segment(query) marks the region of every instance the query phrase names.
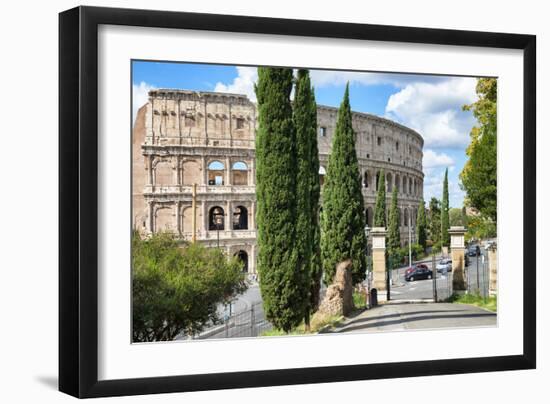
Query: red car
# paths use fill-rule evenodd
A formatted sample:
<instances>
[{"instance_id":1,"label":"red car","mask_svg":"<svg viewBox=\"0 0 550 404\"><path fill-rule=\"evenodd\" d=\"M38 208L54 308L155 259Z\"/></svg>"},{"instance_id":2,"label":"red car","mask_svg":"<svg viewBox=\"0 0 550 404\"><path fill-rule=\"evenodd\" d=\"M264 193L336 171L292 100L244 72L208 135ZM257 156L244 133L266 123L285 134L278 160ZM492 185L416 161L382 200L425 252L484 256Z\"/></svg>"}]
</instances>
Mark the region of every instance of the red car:
<instances>
[{"instance_id":1,"label":"red car","mask_svg":"<svg viewBox=\"0 0 550 404\"><path fill-rule=\"evenodd\" d=\"M407 268L406 272L405 273L405 277L406 277L416 269L419 268L427 270L429 270L428 266L425 264L416 264L411 267Z\"/></svg>"}]
</instances>

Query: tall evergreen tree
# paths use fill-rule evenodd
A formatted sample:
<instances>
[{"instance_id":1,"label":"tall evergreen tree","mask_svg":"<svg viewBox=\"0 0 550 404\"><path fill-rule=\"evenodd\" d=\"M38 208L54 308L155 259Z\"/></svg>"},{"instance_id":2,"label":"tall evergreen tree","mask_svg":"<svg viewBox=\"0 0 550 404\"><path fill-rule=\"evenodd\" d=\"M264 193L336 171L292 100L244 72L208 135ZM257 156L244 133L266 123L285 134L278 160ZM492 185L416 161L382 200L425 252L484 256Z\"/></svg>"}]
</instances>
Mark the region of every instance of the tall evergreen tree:
<instances>
[{"instance_id":1,"label":"tall evergreen tree","mask_svg":"<svg viewBox=\"0 0 550 404\"><path fill-rule=\"evenodd\" d=\"M378 176L377 183L377 194L375 203L374 218L374 227L386 227L386 198L385 177L384 170L381 170Z\"/></svg>"},{"instance_id":2,"label":"tall evergreen tree","mask_svg":"<svg viewBox=\"0 0 550 404\"><path fill-rule=\"evenodd\" d=\"M448 179L448 169L446 169L444 178L443 187L443 192L441 206L441 238L442 246L450 246L449 225L450 222L449 217L449 202Z\"/></svg>"},{"instance_id":3,"label":"tall evergreen tree","mask_svg":"<svg viewBox=\"0 0 550 404\"><path fill-rule=\"evenodd\" d=\"M417 243L422 246L424 250L426 249L427 233L427 224L425 208L424 202L423 198L422 198L418 207L417 218L417 224L416 233Z\"/></svg>"},{"instance_id":4,"label":"tall evergreen tree","mask_svg":"<svg viewBox=\"0 0 550 404\"><path fill-rule=\"evenodd\" d=\"M388 241L387 245L388 249L390 255L394 255L401 246L399 226L399 215L397 195L397 190L395 186L392 192L392 196L389 215L388 230Z\"/></svg>"},{"instance_id":5,"label":"tall evergreen tree","mask_svg":"<svg viewBox=\"0 0 550 404\"><path fill-rule=\"evenodd\" d=\"M321 276L322 272L320 258L319 235L319 199L320 195L319 172L319 164L317 140L317 108L308 70L299 69L297 73L294 102L294 122L296 130L297 158L298 163L297 180L297 216L296 229L297 233L296 246L299 252L298 256L302 260L304 275L309 286L304 293L309 294L309 299L305 314L305 322L309 325L309 314L318 307Z\"/></svg>"},{"instance_id":6,"label":"tall evergreen tree","mask_svg":"<svg viewBox=\"0 0 550 404\"><path fill-rule=\"evenodd\" d=\"M441 239L441 214L440 203L438 199L434 197L432 197L429 204L430 214L429 220L430 238L433 244L439 243Z\"/></svg>"},{"instance_id":7,"label":"tall evergreen tree","mask_svg":"<svg viewBox=\"0 0 550 404\"><path fill-rule=\"evenodd\" d=\"M264 311L268 320L276 327L287 332L303 320L308 294L304 293L305 279L296 248L296 229L297 209L296 176L297 170L296 147L296 139L290 95L292 88L293 74L292 69L261 67L258 71L258 81L255 89L258 102L258 116L259 122L256 140L256 169L258 268Z\"/></svg>"},{"instance_id":8,"label":"tall evergreen tree","mask_svg":"<svg viewBox=\"0 0 550 404\"><path fill-rule=\"evenodd\" d=\"M366 238L364 233L365 221L364 203L361 188L361 181L355 145L356 136L352 127L352 118L349 100L349 83L346 87L343 100L338 111L338 117L332 145L332 151L329 157L326 179L323 190L323 208L321 218L322 231L321 236L321 250L325 283L330 283L333 279L337 263L347 259L352 259L352 276L354 284L364 280L366 275Z\"/></svg>"}]
</instances>

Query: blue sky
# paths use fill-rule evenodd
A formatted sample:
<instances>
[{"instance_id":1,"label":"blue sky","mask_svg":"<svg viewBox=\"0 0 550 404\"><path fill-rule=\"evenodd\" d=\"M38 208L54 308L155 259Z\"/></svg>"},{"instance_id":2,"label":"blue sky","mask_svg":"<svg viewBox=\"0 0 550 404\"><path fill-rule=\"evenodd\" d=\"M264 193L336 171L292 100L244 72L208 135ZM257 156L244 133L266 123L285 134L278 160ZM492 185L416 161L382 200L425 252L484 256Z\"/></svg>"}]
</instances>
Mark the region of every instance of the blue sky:
<instances>
[{"instance_id":1,"label":"blue sky","mask_svg":"<svg viewBox=\"0 0 550 404\"><path fill-rule=\"evenodd\" d=\"M320 104L338 107L341 101L346 83L350 82L350 100L353 111L365 112L388 118L412 128L419 132L425 139L423 169L425 175L424 188L424 198L427 202L433 196L441 199L443 177L445 168L449 168L450 207L462 207L464 192L460 189L458 176L466 160L465 150L469 142L469 132L475 122L471 112L462 111L462 105L472 103L477 99L475 91L476 78L463 77L397 74L389 73L351 72L324 70L311 70L311 76L315 91L316 101ZM134 115L138 108L147 102L147 91L156 88L172 88L205 91L217 91L244 94L255 102L254 85L257 78L256 68L252 67L181 63L133 61L133 107Z\"/></svg>"}]
</instances>

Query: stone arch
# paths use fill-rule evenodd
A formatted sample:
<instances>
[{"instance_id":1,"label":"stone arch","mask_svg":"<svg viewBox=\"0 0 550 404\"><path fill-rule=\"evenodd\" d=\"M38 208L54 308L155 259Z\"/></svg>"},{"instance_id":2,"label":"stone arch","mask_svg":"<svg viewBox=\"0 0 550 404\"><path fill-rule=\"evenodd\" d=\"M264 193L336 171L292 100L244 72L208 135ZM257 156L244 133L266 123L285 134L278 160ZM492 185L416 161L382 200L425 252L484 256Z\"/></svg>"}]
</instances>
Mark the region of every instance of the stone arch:
<instances>
[{"instance_id":1,"label":"stone arch","mask_svg":"<svg viewBox=\"0 0 550 404\"><path fill-rule=\"evenodd\" d=\"M154 214L154 233L163 232L175 232L174 217L172 206L164 205L156 208Z\"/></svg>"},{"instance_id":2,"label":"stone arch","mask_svg":"<svg viewBox=\"0 0 550 404\"><path fill-rule=\"evenodd\" d=\"M198 162L194 160L187 160L182 163L182 185L202 184L202 182L200 170L200 166Z\"/></svg>"},{"instance_id":3,"label":"stone arch","mask_svg":"<svg viewBox=\"0 0 550 404\"><path fill-rule=\"evenodd\" d=\"M231 168L232 182L230 182L234 185L248 185L248 165L242 161L238 161L233 163Z\"/></svg>"},{"instance_id":4,"label":"stone arch","mask_svg":"<svg viewBox=\"0 0 550 404\"><path fill-rule=\"evenodd\" d=\"M249 262L248 253L244 250L241 249L234 254L242 264L242 272L247 273L249 272Z\"/></svg>"},{"instance_id":5,"label":"stone arch","mask_svg":"<svg viewBox=\"0 0 550 404\"><path fill-rule=\"evenodd\" d=\"M208 218L208 226L209 230L224 230L225 222L224 217L225 219L225 213L223 208L219 206L214 206L209 209Z\"/></svg>"},{"instance_id":6,"label":"stone arch","mask_svg":"<svg viewBox=\"0 0 550 404\"><path fill-rule=\"evenodd\" d=\"M412 195L412 178L409 177L408 190L408 194L411 195Z\"/></svg>"},{"instance_id":7,"label":"stone arch","mask_svg":"<svg viewBox=\"0 0 550 404\"><path fill-rule=\"evenodd\" d=\"M225 165L221 162L217 160L212 160L214 161L209 162L207 167L208 173L208 185L214 185L218 186L220 185L224 185L224 175Z\"/></svg>"},{"instance_id":8,"label":"stone arch","mask_svg":"<svg viewBox=\"0 0 550 404\"><path fill-rule=\"evenodd\" d=\"M371 183L371 176L368 170L365 170L364 172L363 181L363 186L368 189Z\"/></svg>"},{"instance_id":9,"label":"stone arch","mask_svg":"<svg viewBox=\"0 0 550 404\"><path fill-rule=\"evenodd\" d=\"M404 227L409 227L409 210L408 208L404 208Z\"/></svg>"},{"instance_id":10,"label":"stone arch","mask_svg":"<svg viewBox=\"0 0 550 404\"><path fill-rule=\"evenodd\" d=\"M403 194L407 194L407 177L404 175L402 178L402 192Z\"/></svg>"},{"instance_id":11,"label":"stone arch","mask_svg":"<svg viewBox=\"0 0 550 404\"><path fill-rule=\"evenodd\" d=\"M248 228L248 209L244 206L238 205L240 206L236 206L233 212L233 220L232 222L233 230L247 230Z\"/></svg>"},{"instance_id":12,"label":"stone arch","mask_svg":"<svg viewBox=\"0 0 550 404\"><path fill-rule=\"evenodd\" d=\"M386 176L386 184L387 192L392 192L393 190L392 174L389 171Z\"/></svg>"},{"instance_id":13,"label":"stone arch","mask_svg":"<svg viewBox=\"0 0 550 404\"><path fill-rule=\"evenodd\" d=\"M170 160L165 159L156 160L153 166L154 174L154 185L158 186L165 185L173 185L173 168Z\"/></svg>"},{"instance_id":14,"label":"stone arch","mask_svg":"<svg viewBox=\"0 0 550 404\"><path fill-rule=\"evenodd\" d=\"M400 183L401 179L399 174L397 173L395 176L395 186L398 194L399 192L400 194Z\"/></svg>"}]
</instances>

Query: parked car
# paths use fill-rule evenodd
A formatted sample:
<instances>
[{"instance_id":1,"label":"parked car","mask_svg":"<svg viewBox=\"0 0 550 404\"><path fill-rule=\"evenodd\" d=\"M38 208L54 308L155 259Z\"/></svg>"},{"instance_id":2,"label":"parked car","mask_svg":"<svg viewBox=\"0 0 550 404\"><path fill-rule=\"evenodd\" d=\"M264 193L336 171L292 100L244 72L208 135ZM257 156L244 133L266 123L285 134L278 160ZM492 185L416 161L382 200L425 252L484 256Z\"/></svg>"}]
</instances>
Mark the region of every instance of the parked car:
<instances>
[{"instance_id":1,"label":"parked car","mask_svg":"<svg viewBox=\"0 0 550 404\"><path fill-rule=\"evenodd\" d=\"M479 248L479 246L475 245L474 245L468 247L468 251L467 255L470 257L474 257L478 254Z\"/></svg>"},{"instance_id":2,"label":"parked car","mask_svg":"<svg viewBox=\"0 0 550 404\"><path fill-rule=\"evenodd\" d=\"M436 271L443 274L452 271L452 260L450 259L442 259L436 266Z\"/></svg>"},{"instance_id":3,"label":"parked car","mask_svg":"<svg viewBox=\"0 0 550 404\"><path fill-rule=\"evenodd\" d=\"M425 264L415 264L411 267L407 268L407 269L405 272L405 277L414 271L418 268L426 269L427 270L429 269L427 265Z\"/></svg>"},{"instance_id":4,"label":"parked car","mask_svg":"<svg viewBox=\"0 0 550 404\"><path fill-rule=\"evenodd\" d=\"M407 282L412 281L424 279L432 279L433 275L432 271L430 269L417 266L409 273L405 275L405 279Z\"/></svg>"}]
</instances>

